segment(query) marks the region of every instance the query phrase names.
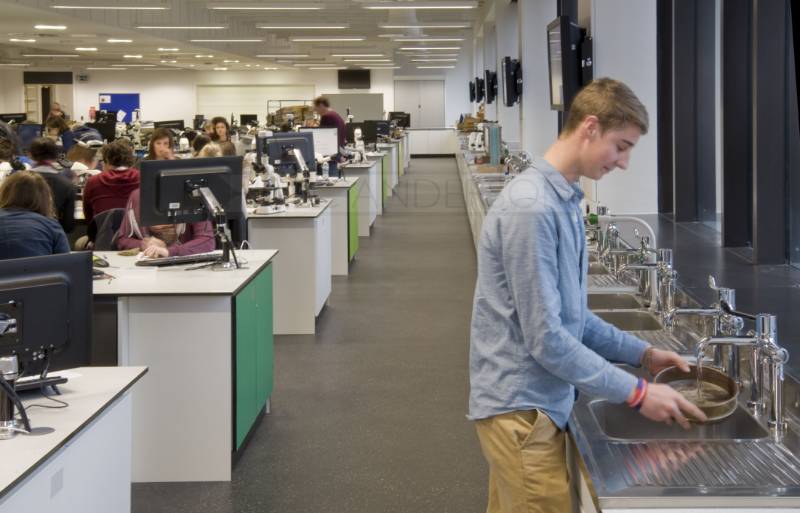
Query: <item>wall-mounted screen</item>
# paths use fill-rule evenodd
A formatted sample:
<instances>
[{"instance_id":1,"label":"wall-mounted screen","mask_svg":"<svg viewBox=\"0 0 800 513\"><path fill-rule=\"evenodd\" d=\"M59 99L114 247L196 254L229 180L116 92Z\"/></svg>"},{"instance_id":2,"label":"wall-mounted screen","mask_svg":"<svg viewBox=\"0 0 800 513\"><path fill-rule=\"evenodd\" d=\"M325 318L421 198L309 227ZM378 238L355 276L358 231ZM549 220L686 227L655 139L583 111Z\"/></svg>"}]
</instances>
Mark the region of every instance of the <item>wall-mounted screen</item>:
<instances>
[{"instance_id":1,"label":"wall-mounted screen","mask_svg":"<svg viewBox=\"0 0 800 513\"><path fill-rule=\"evenodd\" d=\"M568 109L569 104L581 86L581 62L579 49L586 31L570 21L567 16L560 16L548 25L547 30L548 46L548 60L551 109L563 111Z\"/></svg>"},{"instance_id":2,"label":"wall-mounted screen","mask_svg":"<svg viewBox=\"0 0 800 513\"><path fill-rule=\"evenodd\" d=\"M371 79L370 70L338 70L338 85L339 89L370 89L371 85Z\"/></svg>"},{"instance_id":3,"label":"wall-mounted screen","mask_svg":"<svg viewBox=\"0 0 800 513\"><path fill-rule=\"evenodd\" d=\"M497 74L495 71L485 70L485 90L486 102L489 104L493 103L496 100L498 91Z\"/></svg>"},{"instance_id":4,"label":"wall-mounted screen","mask_svg":"<svg viewBox=\"0 0 800 513\"><path fill-rule=\"evenodd\" d=\"M520 101L522 90L522 71L520 61L507 56L502 61L503 88L502 88L504 105L511 107Z\"/></svg>"},{"instance_id":5,"label":"wall-mounted screen","mask_svg":"<svg viewBox=\"0 0 800 513\"><path fill-rule=\"evenodd\" d=\"M476 91L475 82L470 80L469 85L469 98L471 103L474 103L476 100Z\"/></svg>"},{"instance_id":6,"label":"wall-mounted screen","mask_svg":"<svg viewBox=\"0 0 800 513\"><path fill-rule=\"evenodd\" d=\"M483 78L476 77L475 82L476 86L476 102L480 102L484 101L485 95L485 83Z\"/></svg>"}]
</instances>

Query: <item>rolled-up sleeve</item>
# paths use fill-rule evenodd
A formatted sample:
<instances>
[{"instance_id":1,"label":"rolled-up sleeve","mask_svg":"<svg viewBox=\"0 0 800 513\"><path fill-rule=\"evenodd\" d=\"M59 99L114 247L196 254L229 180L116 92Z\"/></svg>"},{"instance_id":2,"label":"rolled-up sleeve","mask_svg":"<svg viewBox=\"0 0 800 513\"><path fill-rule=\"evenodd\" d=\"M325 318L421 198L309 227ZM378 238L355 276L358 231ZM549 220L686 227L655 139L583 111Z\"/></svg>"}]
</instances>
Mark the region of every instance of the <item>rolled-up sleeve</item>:
<instances>
[{"instance_id":1,"label":"rolled-up sleeve","mask_svg":"<svg viewBox=\"0 0 800 513\"><path fill-rule=\"evenodd\" d=\"M571 334L563 325L561 319L561 296L558 286L559 273L558 258L558 230L554 211L546 206L534 205L523 213L507 212L501 222L503 226L503 258L511 294L522 332L525 348L542 367L552 374L576 387L583 392L606 398L614 402L624 402L636 385L636 377L614 366Z\"/></svg>"}]
</instances>

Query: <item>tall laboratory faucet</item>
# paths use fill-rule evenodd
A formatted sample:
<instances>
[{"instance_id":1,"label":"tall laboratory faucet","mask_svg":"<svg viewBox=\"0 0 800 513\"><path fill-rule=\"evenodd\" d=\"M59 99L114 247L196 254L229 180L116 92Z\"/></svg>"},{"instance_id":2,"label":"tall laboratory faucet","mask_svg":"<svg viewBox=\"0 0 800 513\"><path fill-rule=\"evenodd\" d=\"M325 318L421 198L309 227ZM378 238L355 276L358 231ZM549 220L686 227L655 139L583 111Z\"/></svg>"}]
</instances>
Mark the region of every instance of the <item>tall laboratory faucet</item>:
<instances>
[{"instance_id":1,"label":"tall laboratory faucet","mask_svg":"<svg viewBox=\"0 0 800 513\"><path fill-rule=\"evenodd\" d=\"M707 337L699 342L697 348L697 361L702 362L707 348L719 345L750 348L749 363L751 376L750 387L750 397L748 405L756 415L762 415L768 410L768 425L776 435L782 435L787 429L783 401L784 367L790 357L787 350L779 346L777 336L777 316L769 314L750 315L731 310L731 314L755 320L755 330L746 336L724 337ZM724 302L723 308L728 309Z\"/></svg>"},{"instance_id":2,"label":"tall laboratory faucet","mask_svg":"<svg viewBox=\"0 0 800 513\"><path fill-rule=\"evenodd\" d=\"M667 302L673 302L676 274L673 268L673 261L672 250L666 248L655 250L651 249L647 246L649 242L648 237L642 237L642 245L638 253L640 262L635 264L623 264L616 270L616 274L619 278L627 271L638 271L638 288L639 295L647 300L650 311L661 315L667 308Z\"/></svg>"}]
</instances>

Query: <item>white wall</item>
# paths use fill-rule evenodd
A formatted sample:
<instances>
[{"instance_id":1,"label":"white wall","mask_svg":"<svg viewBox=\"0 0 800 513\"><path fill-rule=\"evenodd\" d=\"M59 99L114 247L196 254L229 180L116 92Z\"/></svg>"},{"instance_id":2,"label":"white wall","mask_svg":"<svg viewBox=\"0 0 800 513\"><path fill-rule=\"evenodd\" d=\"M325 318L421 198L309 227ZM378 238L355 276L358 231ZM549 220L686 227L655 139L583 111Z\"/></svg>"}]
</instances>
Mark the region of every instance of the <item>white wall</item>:
<instances>
[{"instance_id":1,"label":"white wall","mask_svg":"<svg viewBox=\"0 0 800 513\"><path fill-rule=\"evenodd\" d=\"M608 206L614 214L630 214L657 213L657 169L658 165L657 142L657 63L656 40L656 0L595 0L592 4L592 29L594 40L594 55L595 77L610 77L625 82L641 100L649 112L650 128L648 134L642 137L633 151L628 170L617 170L597 183L597 200Z\"/></svg>"},{"instance_id":2,"label":"white wall","mask_svg":"<svg viewBox=\"0 0 800 513\"><path fill-rule=\"evenodd\" d=\"M533 155L542 155L557 137L557 112L550 109L548 73L547 41L546 30L547 24L557 17L556 3L549 0L528 0L519 3L519 41L523 79L523 92L520 111L521 137L522 148Z\"/></svg>"},{"instance_id":3,"label":"white wall","mask_svg":"<svg viewBox=\"0 0 800 513\"><path fill-rule=\"evenodd\" d=\"M512 3L507 0L498 0L495 10L496 14L496 37L497 55L495 63L498 79L497 118L502 127L502 138L514 147L520 144L520 110L518 104L507 108L503 103L503 93L504 83L501 60L507 56L518 59L519 53L519 33L518 18L519 12L518 3Z\"/></svg>"},{"instance_id":4,"label":"white wall","mask_svg":"<svg viewBox=\"0 0 800 513\"><path fill-rule=\"evenodd\" d=\"M230 85L253 84L290 85L313 85L317 94L348 92L354 91L337 89L337 71L271 71L215 72L126 70L128 71L87 71L89 82L74 82L74 97L72 115L75 119L88 118L89 107L98 105L98 94L103 93L139 93L144 119L153 120L183 119L187 123L191 122L197 110L197 85ZM17 70L0 71L0 106L19 103L21 107L24 90L22 83L22 72ZM393 110L394 101L393 70L372 70L372 88L361 92L380 93L384 94L384 111ZM208 115L230 115L229 113L202 113Z\"/></svg>"},{"instance_id":5,"label":"white wall","mask_svg":"<svg viewBox=\"0 0 800 513\"><path fill-rule=\"evenodd\" d=\"M0 112L5 113L16 113L25 112L24 103L24 93L23 74L21 70L8 69L0 70Z\"/></svg>"}]
</instances>

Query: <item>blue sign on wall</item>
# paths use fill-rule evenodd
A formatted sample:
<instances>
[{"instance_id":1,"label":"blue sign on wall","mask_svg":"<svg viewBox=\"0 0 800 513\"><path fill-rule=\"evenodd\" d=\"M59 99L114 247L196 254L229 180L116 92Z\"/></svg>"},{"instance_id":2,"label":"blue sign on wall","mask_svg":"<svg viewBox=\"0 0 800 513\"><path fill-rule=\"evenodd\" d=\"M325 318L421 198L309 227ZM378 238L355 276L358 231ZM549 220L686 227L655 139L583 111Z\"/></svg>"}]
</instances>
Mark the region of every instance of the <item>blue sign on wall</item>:
<instances>
[{"instance_id":1,"label":"blue sign on wall","mask_svg":"<svg viewBox=\"0 0 800 513\"><path fill-rule=\"evenodd\" d=\"M140 108L140 95L137 93L130 94L118 93L99 93L99 109L109 111L125 111L125 116L124 121L128 123L132 122L132 117L133 111Z\"/></svg>"}]
</instances>

